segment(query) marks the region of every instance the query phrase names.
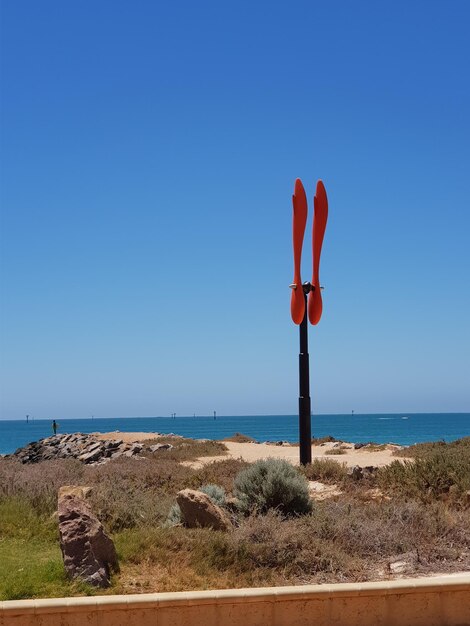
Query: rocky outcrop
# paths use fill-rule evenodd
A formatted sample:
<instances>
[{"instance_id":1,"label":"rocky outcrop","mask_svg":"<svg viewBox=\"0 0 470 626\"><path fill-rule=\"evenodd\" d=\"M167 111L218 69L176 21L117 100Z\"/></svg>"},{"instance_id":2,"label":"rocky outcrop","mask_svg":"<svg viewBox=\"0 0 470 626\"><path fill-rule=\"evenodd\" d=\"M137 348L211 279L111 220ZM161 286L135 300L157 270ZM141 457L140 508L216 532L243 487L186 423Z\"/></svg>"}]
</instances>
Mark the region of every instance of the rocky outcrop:
<instances>
[{"instance_id":1,"label":"rocky outcrop","mask_svg":"<svg viewBox=\"0 0 470 626\"><path fill-rule=\"evenodd\" d=\"M31 443L24 447L17 450L10 457L15 458L23 463L35 463L46 460L69 458L75 458L86 464L99 464L121 456L132 457L144 452L157 452L172 448L172 444L156 444L149 446L135 442L123 442L123 440L104 440L92 434L73 433L56 435Z\"/></svg>"},{"instance_id":2,"label":"rocky outcrop","mask_svg":"<svg viewBox=\"0 0 470 626\"><path fill-rule=\"evenodd\" d=\"M347 474L349 477L356 481L361 480L364 478L371 478L375 476L378 471L378 467L374 466L368 466L362 467L357 465L348 469Z\"/></svg>"},{"instance_id":3,"label":"rocky outcrop","mask_svg":"<svg viewBox=\"0 0 470 626\"><path fill-rule=\"evenodd\" d=\"M62 487L59 492L58 509L58 514L60 541L65 570L71 579L79 579L91 585L98 587L109 587L111 572L118 572L119 568L116 551L112 540L107 536L101 523L93 513L89 504L85 499L89 489L85 487Z\"/></svg>"},{"instance_id":4,"label":"rocky outcrop","mask_svg":"<svg viewBox=\"0 0 470 626\"><path fill-rule=\"evenodd\" d=\"M188 489L180 491L177 495L177 502L181 510L183 524L191 528L198 527L207 527L216 530L228 530L232 528L232 524L224 511L212 501L210 497L204 493L199 491Z\"/></svg>"}]
</instances>

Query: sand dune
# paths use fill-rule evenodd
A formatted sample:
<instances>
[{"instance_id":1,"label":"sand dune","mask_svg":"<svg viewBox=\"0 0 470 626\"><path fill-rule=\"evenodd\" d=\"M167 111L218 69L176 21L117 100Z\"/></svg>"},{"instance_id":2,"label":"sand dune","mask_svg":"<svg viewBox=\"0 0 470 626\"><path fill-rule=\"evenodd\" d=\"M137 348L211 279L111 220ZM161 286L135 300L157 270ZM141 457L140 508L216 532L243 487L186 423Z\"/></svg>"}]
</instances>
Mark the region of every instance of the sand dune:
<instances>
[{"instance_id":1,"label":"sand dune","mask_svg":"<svg viewBox=\"0 0 470 626\"><path fill-rule=\"evenodd\" d=\"M196 467L218 460L226 459L227 457L240 458L249 462L267 458L282 458L299 465L299 446L284 445L280 446L263 443L243 443L224 441L228 449L228 453L222 456L201 458L196 461L186 462L185 464ZM385 449L369 451L365 448L354 450L353 444L345 444L344 454L330 454L337 444L329 442L319 446L312 446L312 458L327 459L332 459L351 467L356 465L361 467L372 466L380 467L386 465L397 459L392 453L399 447L389 443ZM117 431L106 433L94 433L104 439L121 439L128 442L143 441L160 437L160 433L144 433L140 432L126 433Z\"/></svg>"}]
</instances>

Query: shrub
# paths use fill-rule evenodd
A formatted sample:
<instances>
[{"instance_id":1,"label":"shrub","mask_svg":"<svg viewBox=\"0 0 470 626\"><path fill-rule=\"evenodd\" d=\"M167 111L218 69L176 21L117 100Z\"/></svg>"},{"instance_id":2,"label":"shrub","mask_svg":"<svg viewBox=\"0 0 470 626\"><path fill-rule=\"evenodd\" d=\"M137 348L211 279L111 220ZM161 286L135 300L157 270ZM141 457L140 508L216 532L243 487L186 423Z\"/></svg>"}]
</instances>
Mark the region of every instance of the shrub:
<instances>
[{"instance_id":1,"label":"shrub","mask_svg":"<svg viewBox=\"0 0 470 626\"><path fill-rule=\"evenodd\" d=\"M420 443L405 447L394 452L394 456L421 458L428 458L440 453L443 454L452 454L457 451L467 455L470 450L470 437L465 437L448 443L442 440L433 442Z\"/></svg>"},{"instance_id":2,"label":"shrub","mask_svg":"<svg viewBox=\"0 0 470 626\"><path fill-rule=\"evenodd\" d=\"M186 439L177 444L173 443L174 447L172 449L166 450L163 453L167 459L171 459L179 462L184 461L191 461L201 457L221 456L226 454L227 448L223 443L211 440L203 440L199 441L195 440Z\"/></svg>"},{"instance_id":3,"label":"shrub","mask_svg":"<svg viewBox=\"0 0 470 626\"><path fill-rule=\"evenodd\" d=\"M246 469L241 471L235 479L235 495L240 503L240 510L247 515L252 511L256 511L260 513L265 513L270 509L275 509L285 515L298 515L310 512L311 508L307 480L291 464L284 460L278 459L267 459L258 461Z\"/></svg>"},{"instance_id":4,"label":"shrub","mask_svg":"<svg viewBox=\"0 0 470 626\"><path fill-rule=\"evenodd\" d=\"M226 492L232 492L234 480L240 471L250 465L241 459L234 459L231 458L218 461L212 461L195 472L192 488L198 488L202 485L210 483L216 484L224 488Z\"/></svg>"},{"instance_id":5,"label":"shrub","mask_svg":"<svg viewBox=\"0 0 470 626\"><path fill-rule=\"evenodd\" d=\"M337 573L344 575L352 574L356 566L356 559L341 548L336 547L332 541L320 539L316 534L315 521L309 515L287 519L272 509L262 516L251 515L243 520L238 528L226 536L225 544L212 542L207 545L205 558L215 567L222 571L235 567L243 571L262 568L272 572L282 572L285 580L305 580L310 576Z\"/></svg>"},{"instance_id":6,"label":"shrub","mask_svg":"<svg viewBox=\"0 0 470 626\"><path fill-rule=\"evenodd\" d=\"M319 446L325 443L332 442L337 442L338 440L334 437L330 435L326 435L328 436L320 437L312 437L311 442L311 444L315 446Z\"/></svg>"},{"instance_id":7,"label":"shrub","mask_svg":"<svg viewBox=\"0 0 470 626\"><path fill-rule=\"evenodd\" d=\"M236 432L234 435L224 438L223 441L242 443L256 443L256 440L253 438L244 434Z\"/></svg>"},{"instance_id":8,"label":"shrub","mask_svg":"<svg viewBox=\"0 0 470 626\"><path fill-rule=\"evenodd\" d=\"M325 455L342 455L346 454L346 450L343 448L340 447L336 448L332 448L324 452Z\"/></svg>"},{"instance_id":9,"label":"shrub","mask_svg":"<svg viewBox=\"0 0 470 626\"><path fill-rule=\"evenodd\" d=\"M312 463L305 466L301 466L300 469L301 473L309 480L317 480L327 482L332 482L336 483L345 479L347 475L347 469L346 465L335 460L327 459L322 459L314 458Z\"/></svg>"},{"instance_id":10,"label":"shrub","mask_svg":"<svg viewBox=\"0 0 470 626\"><path fill-rule=\"evenodd\" d=\"M380 469L377 476L379 484L384 488L390 489L402 495L410 497L416 497L423 501L428 501L444 497L452 496L452 500L458 501L461 499L465 500L465 494L470 488L470 448L465 446L444 448L437 446L432 449L427 449L423 456L419 456L412 461L394 461L389 465Z\"/></svg>"},{"instance_id":11,"label":"shrub","mask_svg":"<svg viewBox=\"0 0 470 626\"><path fill-rule=\"evenodd\" d=\"M218 506L221 507L225 506L226 501L226 497L225 490L217 485L213 484L208 484L201 487L199 490L209 496L214 503Z\"/></svg>"}]
</instances>

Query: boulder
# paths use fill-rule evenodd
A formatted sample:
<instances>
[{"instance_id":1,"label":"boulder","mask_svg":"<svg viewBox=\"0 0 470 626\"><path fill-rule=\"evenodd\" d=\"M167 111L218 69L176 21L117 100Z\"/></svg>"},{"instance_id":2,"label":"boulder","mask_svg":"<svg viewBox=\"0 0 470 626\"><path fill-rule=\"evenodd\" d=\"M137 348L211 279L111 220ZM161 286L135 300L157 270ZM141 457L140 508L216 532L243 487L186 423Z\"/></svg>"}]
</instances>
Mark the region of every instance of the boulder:
<instances>
[{"instance_id":1,"label":"boulder","mask_svg":"<svg viewBox=\"0 0 470 626\"><path fill-rule=\"evenodd\" d=\"M91 509L90 504L85 500L89 487L61 487L59 492L58 511L60 542L65 570L71 579L77 578L91 585L98 587L108 587L110 583L110 577L111 571L118 572L119 568L116 551L113 542L106 534L102 525Z\"/></svg>"},{"instance_id":2,"label":"boulder","mask_svg":"<svg viewBox=\"0 0 470 626\"><path fill-rule=\"evenodd\" d=\"M177 502L181 510L183 523L187 526L192 528L197 527L208 527L217 530L227 530L231 529L232 525L226 513L212 501L210 497L204 493L199 491L188 489L180 491L177 495Z\"/></svg>"},{"instance_id":3,"label":"boulder","mask_svg":"<svg viewBox=\"0 0 470 626\"><path fill-rule=\"evenodd\" d=\"M172 444L166 443L160 443L158 444L154 444L149 447L150 452L155 452L161 450L165 450L172 449L174 446Z\"/></svg>"},{"instance_id":4,"label":"boulder","mask_svg":"<svg viewBox=\"0 0 470 626\"><path fill-rule=\"evenodd\" d=\"M354 480L361 480L363 477L363 472L361 467L357 465L353 467L349 469L348 468L347 475L350 477Z\"/></svg>"},{"instance_id":5,"label":"boulder","mask_svg":"<svg viewBox=\"0 0 470 626\"><path fill-rule=\"evenodd\" d=\"M409 573L415 570L418 560L418 556L416 552L409 552L399 556L395 559L390 559L388 564L390 573L395 574L402 574Z\"/></svg>"}]
</instances>

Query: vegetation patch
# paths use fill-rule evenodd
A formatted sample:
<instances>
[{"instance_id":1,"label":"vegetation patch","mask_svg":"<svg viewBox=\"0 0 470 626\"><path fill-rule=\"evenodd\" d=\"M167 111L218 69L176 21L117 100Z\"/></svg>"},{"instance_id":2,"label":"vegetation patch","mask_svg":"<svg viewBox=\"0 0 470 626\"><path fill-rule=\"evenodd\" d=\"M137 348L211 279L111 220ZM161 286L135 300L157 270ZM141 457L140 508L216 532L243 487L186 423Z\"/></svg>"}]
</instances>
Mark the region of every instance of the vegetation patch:
<instances>
[{"instance_id":1,"label":"vegetation patch","mask_svg":"<svg viewBox=\"0 0 470 626\"><path fill-rule=\"evenodd\" d=\"M234 492L239 501L239 509L246 514L255 511L262 514L273 508L284 515L299 515L307 513L311 510L311 501L309 495L307 481L291 464L284 460L278 459L267 459L258 461L238 474L234 484Z\"/></svg>"},{"instance_id":2,"label":"vegetation patch","mask_svg":"<svg viewBox=\"0 0 470 626\"><path fill-rule=\"evenodd\" d=\"M396 456L412 458L426 458L433 457L437 454L451 455L457 452L465 454L470 453L470 437L465 437L448 443L442 440L442 441L431 442L415 444L395 451L394 454Z\"/></svg>"},{"instance_id":3,"label":"vegetation patch","mask_svg":"<svg viewBox=\"0 0 470 626\"><path fill-rule=\"evenodd\" d=\"M197 440L173 436L156 438L155 443L167 443L171 444L172 448L165 450L158 450L152 455L157 456L163 456L167 459L177 461L192 461L202 457L221 456L227 453L227 448L222 442L210 440Z\"/></svg>"},{"instance_id":4,"label":"vegetation patch","mask_svg":"<svg viewBox=\"0 0 470 626\"><path fill-rule=\"evenodd\" d=\"M238 432L228 437L224 438L223 441L242 443L257 443L257 440L247 435Z\"/></svg>"},{"instance_id":5,"label":"vegetation patch","mask_svg":"<svg viewBox=\"0 0 470 626\"><path fill-rule=\"evenodd\" d=\"M327 455L342 455L346 454L347 449L343 447L340 446L335 448L327 449L324 454Z\"/></svg>"},{"instance_id":6,"label":"vegetation patch","mask_svg":"<svg viewBox=\"0 0 470 626\"><path fill-rule=\"evenodd\" d=\"M76 461L56 460L26 466L12 459L0 459L0 599L66 596L95 593L92 589L66 580L60 552L56 514L58 488L64 484L91 485L91 504L115 542L120 559L121 573L113 578L111 588L105 593L124 593L367 580L389 576L391 563L398 559L409 563L410 574L470 570L470 437L458 442L414 446L402 451L413 460L398 459L389 466L355 476L344 464L332 458L315 459L310 465L298 468L276 459L249 464L239 459L216 460L198 469L182 464L165 449L140 459L123 457L102 465L85 466ZM185 488L202 489L220 506L226 507L235 526L231 532L184 528L180 525L167 527L167 521L178 491ZM343 492L334 499L310 503L308 480L338 485ZM207 443L179 439L174 454L185 460ZM205 448L220 456L219 446Z\"/></svg>"},{"instance_id":7,"label":"vegetation patch","mask_svg":"<svg viewBox=\"0 0 470 626\"><path fill-rule=\"evenodd\" d=\"M311 444L314 446L318 446L323 444L325 443L336 442L340 441L334 437L330 435L328 435L323 437L317 438L319 437L313 437L311 440Z\"/></svg>"},{"instance_id":8,"label":"vegetation patch","mask_svg":"<svg viewBox=\"0 0 470 626\"><path fill-rule=\"evenodd\" d=\"M340 483L347 477L347 468L345 464L331 459L323 459L313 458L312 463L305 466L300 466L299 471L309 480L315 480L328 483Z\"/></svg>"}]
</instances>

